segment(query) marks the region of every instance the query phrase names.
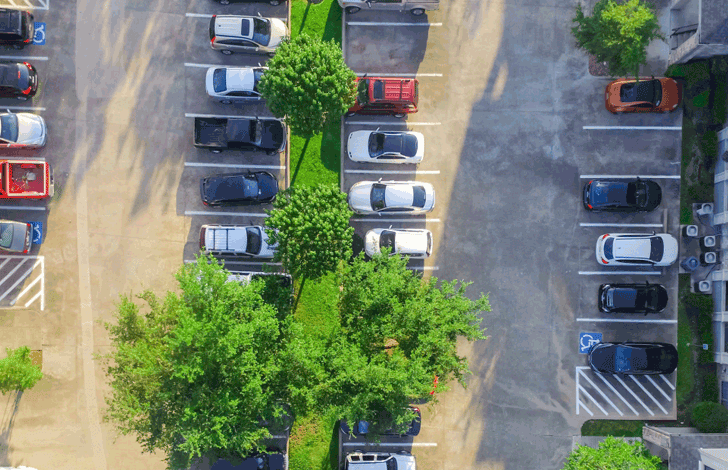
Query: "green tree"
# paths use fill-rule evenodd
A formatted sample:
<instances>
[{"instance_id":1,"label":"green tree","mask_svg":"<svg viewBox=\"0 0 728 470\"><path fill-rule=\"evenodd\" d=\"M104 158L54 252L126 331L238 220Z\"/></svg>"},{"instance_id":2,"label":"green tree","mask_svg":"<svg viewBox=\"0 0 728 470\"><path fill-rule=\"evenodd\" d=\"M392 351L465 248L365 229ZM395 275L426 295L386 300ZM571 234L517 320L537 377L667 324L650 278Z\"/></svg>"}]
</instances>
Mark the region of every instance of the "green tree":
<instances>
[{"instance_id":1,"label":"green tree","mask_svg":"<svg viewBox=\"0 0 728 470\"><path fill-rule=\"evenodd\" d=\"M267 428L258 425L262 416L272 418L281 412L280 402L287 399L278 354L287 344L288 322L279 318L277 309L263 300L261 280L246 284L227 282L227 273L211 258L200 257L197 262L183 266L176 275L181 293L168 293L162 300L148 290L137 297L143 301L144 314L131 296L122 296L115 312L116 324L106 323L114 349L104 359L112 391L107 399L108 409L104 420L114 422L121 435L134 434L146 452L161 450L167 453L170 469L189 468L190 461L203 455L237 458L259 446L262 439L269 435Z\"/></svg>"},{"instance_id":2,"label":"green tree","mask_svg":"<svg viewBox=\"0 0 728 470\"><path fill-rule=\"evenodd\" d=\"M690 418L691 424L702 433L725 433L728 426L728 410L720 404L712 402L700 402L695 405L691 411Z\"/></svg>"},{"instance_id":3,"label":"green tree","mask_svg":"<svg viewBox=\"0 0 728 470\"><path fill-rule=\"evenodd\" d=\"M271 241L278 244L274 260L280 261L286 270L296 277L315 279L326 273L335 271L339 261L350 258L352 254L353 229L348 222L353 213L347 205L346 196L334 185L308 186L292 187L278 195L266 223Z\"/></svg>"},{"instance_id":4,"label":"green tree","mask_svg":"<svg viewBox=\"0 0 728 470\"><path fill-rule=\"evenodd\" d=\"M355 73L345 64L340 45L332 41L325 41L302 34L292 39L285 40L278 48L274 57L267 62L269 69L263 76L259 85L260 92L265 99L268 107L275 116L285 119L287 123L297 134L307 138L322 132L327 123L338 120L354 102L355 92Z\"/></svg>"},{"instance_id":5,"label":"green tree","mask_svg":"<svg viewBox=\"0 0 728 470\"><path fill-rule=\"evenodd\" d=\"M601 62L607 62L610 73L612 76L635 74L635 78L639 79L639 66L646 63L646 48L653 39L664 39L659 24L651 7L636 0L628 0L623 3L618 3L612 0L601 0L594 6L593 15L589 17L584 15L581 5L577 2L576 16L572 21L578 25L571 29L578 46L594 56Z\"/></svg>"},{"instance_id":6,"label":"green tree","mask_svg":"<svg viewBox=\"0 0 728 470\"><path fill-rule=\"evenodd\" d=\"M642 442L629 443L610 436L600 443L597 449L586 446L578 446L569 456L563 470L620 470L625 469L658 470L662 468L661 458L651 455Z\"/></svg>"},{"instance_id":7,"label":"green tree","mask_svg":"<svg viewBox=\"0 0 728 470\"><path fill-rule=\"evenodd\" d=\"M43 376L39 367L33 364L30 355L30 350L27 346L23 346L16 349L6 348L7 357L0 360L0 393L6 393L14 391L23 391L33 387Z\"/></svg>"}]
</instances>

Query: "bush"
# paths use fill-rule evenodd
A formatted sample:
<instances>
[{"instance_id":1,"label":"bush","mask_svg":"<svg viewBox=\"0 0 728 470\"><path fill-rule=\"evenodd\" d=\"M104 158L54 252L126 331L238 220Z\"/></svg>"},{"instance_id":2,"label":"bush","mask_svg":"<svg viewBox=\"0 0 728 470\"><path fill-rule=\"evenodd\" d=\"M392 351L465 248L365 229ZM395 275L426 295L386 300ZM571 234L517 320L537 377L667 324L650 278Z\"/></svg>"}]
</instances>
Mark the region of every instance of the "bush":
<instances>
[{"instance_id":1,"label":"bush","mask_svg":"<svg viewBox=\"0 0 728 470\"><path fill-rule=\"evenodd\" d=\"M691 414L691 424L702 433L724 433L728 427L728 409L718 403L710 402L699 402L694 407Z\"/></svg>"},{"instance_id":2,"label":"bush","mask_svg":"<svg viewBox=\"0 0 728 470\"><path fill-rule=\"evenodd\" d=\"M43 376L40 367L33 364L30 355L30 350L27 346L23 346L16 349L6 348L7 357L0 360L0 393L6 393L14 391L23 391L33 387Z\"/></svg>"}]
</instances>

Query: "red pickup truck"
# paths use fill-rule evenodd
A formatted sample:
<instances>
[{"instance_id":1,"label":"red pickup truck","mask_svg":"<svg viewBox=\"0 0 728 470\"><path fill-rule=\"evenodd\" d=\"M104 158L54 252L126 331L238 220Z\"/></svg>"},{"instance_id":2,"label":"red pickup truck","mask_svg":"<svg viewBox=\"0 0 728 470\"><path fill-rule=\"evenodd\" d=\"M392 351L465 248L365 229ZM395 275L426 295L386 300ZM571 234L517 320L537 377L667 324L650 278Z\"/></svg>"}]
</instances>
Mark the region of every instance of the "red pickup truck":
<instances>
[{"instance_id":1,"label":"red pickup truck","mask_svg":"<svg viewBox=\"0 0 728 470\"><path fill-rule=\"evenodd\" d=\"M405 114L417 112L418 96L418 80L405 78L358 77L356 80L357 84L357 91L355 104L349 109L346 115L351 116L355 114L390 114L396 117L404 117Z\"/></svg>"},{"instance_id":2,"label":"red pickup truck","mask_svg":"<svg viewBox=\"0 0 728 470\"><path fill-rule=\"evenodd\" d=\"M0 199L41 199L53 196L54 191L53 174L49 164L41 160L20 160L0 159Z\"/></svg>"}]
</instances>

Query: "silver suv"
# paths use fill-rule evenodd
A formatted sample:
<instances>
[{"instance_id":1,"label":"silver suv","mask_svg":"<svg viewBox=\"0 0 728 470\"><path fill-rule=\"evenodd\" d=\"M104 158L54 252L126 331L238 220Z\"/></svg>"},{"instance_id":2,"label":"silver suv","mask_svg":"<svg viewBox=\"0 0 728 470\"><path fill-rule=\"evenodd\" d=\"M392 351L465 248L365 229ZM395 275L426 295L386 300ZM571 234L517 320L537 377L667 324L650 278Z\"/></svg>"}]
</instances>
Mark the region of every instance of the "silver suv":
<instances>
[{"instance_id":1,"label":"silver suv","mask_svg":"<svg viewBox=\"0 0 728 470\"><path fill-rule=\"evenodd\" d=\"M252 52L265 53L272 56L279 45L288 34L286 23L277 18L265 18L260 16L214 15L211 19L209 27L209 33L212 49L217 50L227 55L237 52Z\"/></svg>"},{"instance_id":2,"label":"silver suv","mask_svg":"<svg viewBox=\"0 0 728 470\"><path fill-rule=\"evenodd\" d=\"M403 452L395 454L372 452L354 452L346 456L345 470L416 470L416 466L415 457L407 452Z\"/></svg>"}]
</instances>

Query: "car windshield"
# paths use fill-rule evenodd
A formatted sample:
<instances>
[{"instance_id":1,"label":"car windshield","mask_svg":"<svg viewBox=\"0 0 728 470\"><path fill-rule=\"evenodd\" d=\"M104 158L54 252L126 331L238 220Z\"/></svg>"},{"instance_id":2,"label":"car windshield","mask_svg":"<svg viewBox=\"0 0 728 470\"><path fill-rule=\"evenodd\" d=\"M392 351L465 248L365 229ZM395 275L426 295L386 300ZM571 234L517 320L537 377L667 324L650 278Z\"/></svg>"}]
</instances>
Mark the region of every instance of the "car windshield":
<instances>
[{"instance_id":1,"label":"car windshield","mask_svg":"<svg viewBox=\"0 0 728 470\"><path fill-rule=\"evenodd\" d=\"M603 248L604 255L607 260L609 260L613 259L613 249L614 239L610 237L605 242Z\"/></svg>"},{"instance_id":2,"label":"car windshield","mask_svg":"<svg viewBox=\"0 0 728 470\"><path fill-rule=\"evenodd\" d=\"M253 86L254 91L259 92L258 87L260 81L265 71L264 69L257 68L253 70L254 76L254 88Z\"/></svg>"},{"instance_id":3,"label":"car windshield","mask_svg":"<svg viewBox=\"0 0 728 470\"><path fill-rule=\"evenodd\" d=\"M662 259L664 250L664 243L661 237L651 237L651 241L650 260L654 262L658 262Z\"/></svg>"},{"instance_id":4,"label":"car windshield","mask_svg":"<svg viewBox=\"0 0 728 470\"><path fill-rule=\"evenodd\" d=\"M659 304L659 297L657 289L648 289L644 294L644 304L639 304L653 310L658 310Z\"/></svg>"},{"instance_id":5,"label":"car windshield","mask_svg":"<svg viewBox=\"0 0 728 470\"><path fill-rule=\"evenodd\" d=\"M423 186L413 186L413 206L419 208L423 208L425 204L426 198L426 194L425 190Z\"/></svg>"},{"instance_id":6,"label":"car windshield","mask_svg":"<svg viewBox=\"0 0 728 470\"><path fill-rule=\"evenodd\" d=\"M261 232L258 227L246 227L247 240L246 253L254 255L260 254L262 242Z\"/></svg>"},{"instance_id":7,"label":"car windshield","mask_svg":"<svg viewBox=\"0 0 728 470\"><path fill-rule=\"evenodd\" d=\"M384 230L381 234L379 244L380 248L390 248L393 252L395 245L395 232L390 230Z\"/></svg>"},{"instance_id":8,"label":"car windshield","mask_svg":"<svg viewBox=\"0 0 728 470\"><path fill-rule=\"evenodd\" d=\"M215 69L213 73L213 88L216 93L222 92L226 90L226 77L227 73L226 69Z\"/></svg>"},{"instance_id":9,"label":"car windshield","mask_svg":"<svg viewBox=\"0 0 728 470\"><path fill-rule=\"evenodd\" d=\"M5 114L0 117L0 138L12 142L17 142L18 136L18 120L16 115L12 114Z\"/></svg>"},{"instance_id":10,"label":"car windshield","mask_svg":"<svg viewBox=\"0 0 728 470\"><path fill-rule=\"evenodd\" d=\"M258 120L259 121L255 121L254 125L251 126L251 142L260 143L262 137L264 132L263 131L263 125L262 121Z\"/></svg>"},{"instance_id":11,"label":"car windshield","mask_svg":"<svg viewBox=\"0 0 728 470\"><path fill-rule=\"evenodd\" d=\"M370 198L370 203L373 210L381 210L386 208L385 198L386 186L387 185L376 183L372 187Z\"/></svg>"},{"instance_id":12,"label":"car windshield","mask_svg":"<svg viewBox=\"0 0 728 470\"><path fill-rule=\"evenodd\" d=\"M258 196L259 192L259 186L257 181L254 176L245 176L243 179L243 194L244 198L254 198Z\"/></svg>"},{"instance_id":13,"label":"car windshield","mask_svg":"<svg viewBox=\"0 0 728 470\"><path fill-rule=\"evenodd\" d=\"M254 26L254 30L252 38L254 42L264 45L268 45L270 41L270 37L271 29L270 23L267 19L259 18L253 18Z\"/></svg>"},{"instance_id":14,"label":"car windshield","mask_svg":"<svg viewBox=\"0 0 728 470\"><path fill-rule=\"evenodd\" d=\"M630 183L628 189L628 202L633 205L640 207L646 206L648 202L648 196L647 185L643 182L637 182L635 183Z\"/></svg>"},{"instance_id":15,"label":"car windshield","mask_svg":"<svg viewBox=\"0 0 728 470\"><path fill-rule=\"evenodd\" d=\"M13 238L13 225L8 223L0 223L0 247L5 248L10 248Z\"/></svg>"},{"instance_id":16,"label":"car windshield","mask_svg":"<svg viewBox=\"0 0 728 470\"><path fill-rule=\"evenodd\" d=\"M643 370L647 367L647 360L645 352L642 350L637 350L631 347L617 346L615 350L615 372L619 373Z\"/></svg>"},{"instance_id":17,"label":"car windshield","mask_svg":"<svg viewBox=\"0 0 728 470\"><path fill-rule=\"evenodd\" d=\"M385 99L384 98L384 91L385 85L383 81L379 80L375 80L373 86L373 92L372 94L374 99L379 100Z\"/></svg>"},{"instance_id":18,"label":"car windshield","mask_svg":"<svg viewBox=\"0 0 728 470\"><path fill-rule=\"evenodd\" d=\"M670 369L672 364L672 357L665 348L651 347L645 352L647 366L651 370L659 370L664 371Z\"/></svg>"},{"instance_id":19,"label":"car windshield","mask_svg":"<svg viewBox=\"0 0 728 470\"><path fill-rule=\"evenodd\" d=\"M366 80L360 80L357 87L357 100L359 104L364 105L369 102L368 92L369 80L365 79Z\"/></svg>"},{"instance_id":20,"label":"car windshield","mask_svg":"<svg viewBox=\"0 0 728 470\"><path fill-rule=\"evenodd\" d=\"M660 104L662 93L662 88L659 80L647 80L649 81L633 82L627 83L622 85L620 91L620 97L621 101L626 103L631 102L649 102L656 106Z\"/></svg>"}]
</instances>

